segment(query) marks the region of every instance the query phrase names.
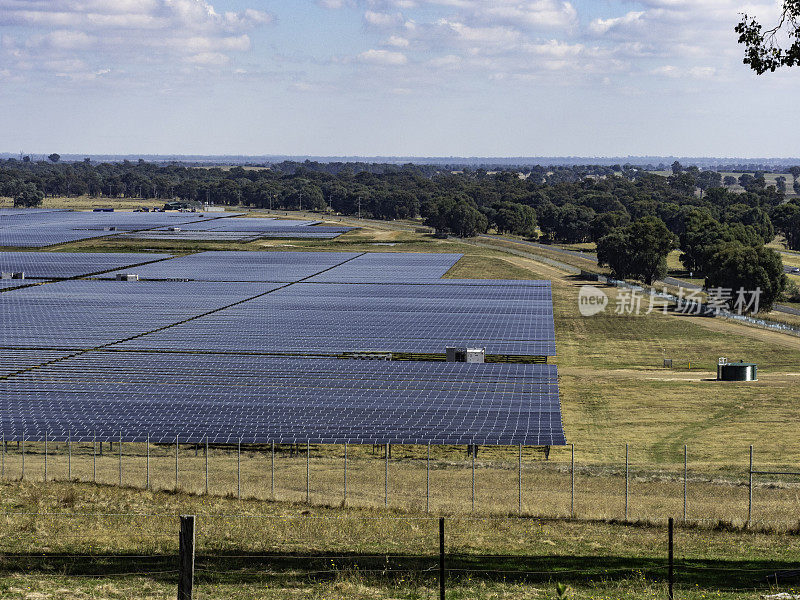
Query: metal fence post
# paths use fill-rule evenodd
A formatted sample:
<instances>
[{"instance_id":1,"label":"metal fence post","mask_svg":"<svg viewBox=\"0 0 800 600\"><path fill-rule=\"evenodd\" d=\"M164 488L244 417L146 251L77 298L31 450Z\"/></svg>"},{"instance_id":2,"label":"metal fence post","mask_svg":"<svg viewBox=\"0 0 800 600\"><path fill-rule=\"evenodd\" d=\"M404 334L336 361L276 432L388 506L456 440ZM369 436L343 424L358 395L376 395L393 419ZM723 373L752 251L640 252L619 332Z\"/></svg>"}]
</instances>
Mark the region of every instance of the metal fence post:
<instances>
[{"instance_id":1,"label":"metal fence post","mask_svg":"<svg viewBox=\"0 0 800 600\"><path fill-rule=\"evenodd\" d=\"M388 498L389 476L389 443L386 443L385 448L385 484L384 507L387 508L388 506Z\"/></svg>"},{"instance_id":2,"label":"metal fence post","mask_svg":"<svg viewBox=\"0 0 800 600\"><path fill-rule=\"evenodd\" d=\"M343 502L343 506L346 506L347 500L347 475L348 449L348 445L349 444L345 443L344 448L344 489Z\"/></svg>"},{"instance_id":3,"label":"metal fence post","mask_svg":"<svg viewBox=\"0 0 800 600\"><path fill-rule=\"evenodd\" d=\"M6 449L5 436L6 435L2 434L2 465L0 475L0 479L4 479L5 477L5 457Z\"/></svg>"},{"instance_id":4,"label":"metal fence post","mask_svg":"<svg viewBox=\"0 0 800 600\"><path fill-rule=\"evenodd\" d=\"M307 459L306 464L306 503L310 503L310 442L311 441L307 440L307 450L306 455Z\"/></svg>"},{"instance_id":5,"label":"metal fence post","mask_svg":"<svg viewBox=\"0 0 800 600\"><path fill-rule=\"evenodd\" d=\"M748 527L751 523L752 514L753 498L753 445L750 445L749 450L749 485L748 483L749 493L748 514L747 523Z\"/></svg>"},{"instance_id":6,"label":"metal fence post","mask_svg":"<svg viewBox=\"0 0 800 600\"><path fill-rule=\"evenodd\" d=\"M209 451L208 436L206 436L205 443L205 494L208 495L209 493Z\"/></svg>"},{"instance_id":7,"label":"metal fence post","mask_svg":"<svg viewBox=\"0 0 800 600\"><path fill-rule=\"evenodd\" d=\"M71 438L71 428L68 432L68 480L72 481L71 472L71 459L72 455Z\"/></svg>"},{"instance_id":8,"label":"metal fence post","mask_svg":"<svg viewBox=\"0 0 800 600\"><path fill-rule=\"evenodd\" d=\"M145 489L148 490L150 489L150 435L148 431L146 438L146 484Z\"/></svg>"},{"instance_id":9,"label":"metal fence post","mask_svg":"<svg viewBox=\"0 0 800 600\"><path fill-rule=\"evenodd\" d=\"M96 432L93 432L93 483L96 483L97 479L96 474L96 453L97 455L96 448Z\"/></svg>"},{"instance_id":10,"label":"metal fence post","mask_svg":"<svg viewBox=\"0 0 800 600\"><path fill-rule=\"evenodd\" d=\"M44 481L47 482L48 480L48 433L45 431L44 462Z\"/></svg>"},{"instance_id":11,"label":"metal fence post","mask_svg":"<svg viewBox=\"0 0 800 600\"><path fill-rule=\"evenodd\" d=\"M177 491L179 484L179 465L178 461L179 457L178 458L179 448L179 438L176 434L175 441L175 491Z\"/></svg>"},{"instance_id":12,"label":"metal fence post","mask_svg":"<svg viewBox=\"0 0 800 600\"><path fill-rule=\"evenodd\" d=\"M475 510L475 458L474 445L472 445L473 450L471 453L471 511L474 512Z\"/></svg>"},{"instance_id":13,"label":"metal fence post","mask_svg":"<svg viewBox=\"0 0 800 600\"><path fill-rule=\"evenodd\" d=\"M518 449L518 514L521 514L522 500L522 444L519 444Z\"/></svg>"},{"instance_id":14,"label":"metal fence post","mask_svg":"<svg viewBox=\"0 0 800 600\"><path fill-rule=\"evenodd\" d=\"M271 444L271 497L274 501L275 497L275 444L274 440Z\"/></svg>"},{"instance_id":15,"label":"metal fence post","mask_svg":"<svg viewBox=\"0 0 800 600\"><path fill-rule=\"evenodd\" d=\"M629 520L628 519L629 511L629 446L626 442L625 449L625 521Z\"/></svg>"},{"instance_id":16,"label":"metal fence post","mask_svg":"<svg viewBox=\"0 0 800 600\"><path fill-rule=\"evenodd\" d=\"M122 433L120 429L119 440L119 487L122 487Z\"/></svg>"},{"instance_id":17,"label":"metal fence post","mask_svg":"<svg viewBox=\"0 0 800 600\"><path fill-rule=\"evenodd\" d=\"M25 474L25 437L23 434L22 439L22 473L21 480L24 480Z\"/></svg>"},{"instance_id":18,"label":"metal fence post","mask_svg":"<svg viewBox=\"0 0 800 600\"><path fill-rule=\"evenodd\" d=\"M241 501L241 436L238 441L237 450L237 498Z\"/></svg>"},{"instance_id":19,"label":"metal fence post","mask_svg":"<svg viewBox=\"0 0 800 600\"><path fill-rule=\"evenodd\" d=\"M573 519L575 516L575 463L574 442L571 445L571 471L570 469L571 477L571 507L570 514Z\"/></svg>"},{"instance_id":20,"label":"metal fence post","mask_svg":"<svg viewBox=\"0 0 800 600\"><path fill-rule=\"evenodd\" d=\"M688 450L687 445L684 445L684 465L683 498L683 522L686 523L687 519L687 502L688 480Z\"/></svg>"},{"instance_id":21,"label":"metal fence post","mask_svg":"<svg viewBox=\"0 0 800 600\"><path fill-rule=\"evenodd\" d=\"M178 591L178 600L192 600L193 590L194 566L195 522L195 515L181 515L180 520L179 549L179 566L180 564Z\"/></svg>"},{"instance_id":22,"label":"metal fence post","mask_svg":"<svg viewBox=\"0 0 800 600\"><path fill-rule=\"evenodd\" d=\"M427 450L426 473L426 513L430 512L429 511L430 489L430 457L431 445L428 441Z\"/></svg>"}]
</instances>

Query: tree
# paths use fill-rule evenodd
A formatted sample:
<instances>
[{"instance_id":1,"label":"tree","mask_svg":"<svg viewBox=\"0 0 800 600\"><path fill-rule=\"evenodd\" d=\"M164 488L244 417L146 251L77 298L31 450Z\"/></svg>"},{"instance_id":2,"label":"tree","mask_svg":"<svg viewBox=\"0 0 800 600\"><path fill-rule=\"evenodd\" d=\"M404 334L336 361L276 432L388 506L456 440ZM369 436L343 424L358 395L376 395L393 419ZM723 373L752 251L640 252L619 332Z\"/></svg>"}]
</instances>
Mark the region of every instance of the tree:
<instances>
[{"instance_id":1,"label":"tree","mask_svg":"<svg viewBox=\"0 0 800 600\"><path fill-rule=\"evenodd\" d=\"M723 184L726 186L732 186L736 184L738 179L734 176L730 175L726 175L723 179Z\"/></svg>"},{"instance_id":2,"label":"tree","mask_svg":"<svg viewBox=\"0 0 800 600\"><path fill-rule=\"evenodd\" d=\"M774 207L770 214L772 222L777 230L784 236L788 248L794 250L800 250L800 206L794 201Z\"/></svg>"},{"instance_id":3,"label":"tree","mask_svg":"<svg viewBox=\"0 0 800 600\"><path fill-rule=\"evenodd\" d=\"M743 290L747 295L760 291L758 306L758 312L770 310L787 285L787 280L780 255L773 250L762 246L758 247L746 246L734 241L720 246L709 262L709 270L705 282L706 289L721 288L733 292L728 304L734 310L739 290ZM752 308L749 312L755 312Z\"/></svg>"},{"instance_id":4,"label":"tree","mask_svg":"<svg viewBox=\"0 0 800 600\"><path fill-rule=\"evenodd\" d=\"M679 175L683 170L683 168L680 162L676 160L672 163L671 168L673 175Z\"/></svg>"},{"instance_id":5,"label":"tree","mask_svg":"<svg viewBox=\"0 0 800 600\"><path fill-rule=\"evenodd\" d=\"M608 266L616 278L624 279L628 277L642 281L648 285L663 277L667 271L666 257L678 244L677 237L669 231L663 221L656 217L649 216L640 219L623 228L616 229L599 240L597 244L597 254L599 264Z\"/></svg>"},{"instance_id":6,"label":"tree","mask_svg":"<svg viewBox=\"0 0 800 600\"><path fill-rule=\"evenodd\" d=\"M783 176L780 176L776 177L776 186L779 192L784 193L786 192L787 188L787 181L785 177Z\"/></svg>"},{"instance_id":7,"label":"tree","mask_svg":"<svg viewBox=\"0 0 800 600\"><path fill-rule=\"evenodd\" d=\"M53 153L48 156L48 159L53 163L58 163L61 159L60 155L56 153Z\"/></svg>"},{"instance_id":8,"label":"tree","mask_svg":"<svg viewBox=\"0 0 800 600\"><path fill-rule=\"evenodd\" d=\"M41 206L44 196L44 194L32 183L28 183L20 186L14 198L14 206L28 208Z\"/></svg>"},{"instance_id":9,"label":"tree","mask_svg":"<svg viewBox=\"0 0 800 600\"><path fill-rule=\"evenodd\" d=\"M734 29L739 35L738 42L745 45L745 55L742 63L749 65L759 76L767 71L773 72L778 68L786 66L790 67L800 64L800 0L783 0L783 4L780 19L776 26L765 31L761 24L754 18L742 13L742 20ZM790 43L787 47L782 48L778 40L778 34L783 34Z\"/></svg>"}]
</instances>

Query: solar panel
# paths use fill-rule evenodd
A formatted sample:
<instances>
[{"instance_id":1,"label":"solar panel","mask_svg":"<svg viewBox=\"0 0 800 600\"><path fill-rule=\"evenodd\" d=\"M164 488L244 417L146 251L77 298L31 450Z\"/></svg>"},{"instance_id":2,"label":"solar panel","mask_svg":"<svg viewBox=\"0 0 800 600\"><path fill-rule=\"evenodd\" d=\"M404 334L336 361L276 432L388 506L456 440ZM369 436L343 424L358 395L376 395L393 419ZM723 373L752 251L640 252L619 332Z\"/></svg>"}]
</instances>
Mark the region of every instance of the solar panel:
<instances>
[{"instance_id":1,"label":"solar panel","mask_svg":"<svg viewBox=\"0 0 800 600\"><path fill-rule=\"evenodd\" d=\"M316 276L309 280L313 282L399 282L422 281L441 278L463 255L451 253L436 254L432 253L393 253L371 252L362 255L351 261L336 268Z\"/></svg>"},{"instance_id":2,"label":"solar panel","mask_svg":"<svg viewBox=\"0 0 800 600\"><path fill-rule=\"evenodd\" d=\"M0 246L11 247L40 247L117 234L121 232L184 224L204 220L223 220L241 213L175 213L155 212L149 213L127 212L40 211L35 208L26 212L18 212L0 220Z\"/></svg>"},{"instance_id":3,"label":"solar panel","mask_svg":"<svg viewBox=\"0 0 800 600\"><path fill-rule=\"evenodd\" d=\"M66 278L89 275L103 271L165 259L171 256L166 254L122 253L71 253L49 252L0 252L0 270L4 272L24 272L26 277L39 278Z\"/></svg>"},{"instance_id":4,"label":"solar panel","mask_svg":"<svg viewBox=\"0 0 800 600\"><path fill-rule=\"evenodd\" d=\"M309 277L358 257L358 253L344 252L259 252L237 251L210 251L185 256L137 268L135 272L142 278L151 279L181 279L203 281L257 281L292 282Z\"/></svg>"},{"instance_id":5,"label":"solar panel","mask_svg":"<svg viewBox=\"0 0 800 600\"><path fill-rule=\"evenodd\" d=\"M93 348L173 325L185 320L256 296L276 288L282 284L254 283L172 282L132 282L68 280L0 293L0 347L37 348Z\"/></svg>"},{"instance_id":6,"label":"solar panel","mask_svg":"<svg viewBox=\"0 0 800 600\"><path fill-rule=\"evenodd\" d=\"M100 352L90 352L0 381L0 420L6 439L51 439L112 440L144 441L149 435L151 442L201 442L207 439L212 443L258 442L492 444L565 444L560 412L556 367L551 365L491 364L368 361L257 356L243 360L237 356Z\"/></svg>"},{"instance_id":7,"label":"solar panel","mask_svg":"<svg viewBox=\"0 0 800 600\"><path fill-rule=\"evenodd\" d=\"M120 346L128 349L220 351L330 353L361 352L444 353L446 346L484 346L489 354L555 356L555 346L550 285L510 287L500 290L490 286L296 283L242 304L175 327L126 342Z\"/></svg>"},{"instance_id":8,"label":"solar panel","mask_svg":"<svg viewBox=\"0 0 800 600\"><path fill-rule=\"evenodd\" d=\"M39 366L51 361L69 356L70 352L47 350L2 349L0 349L0 356L2 359L0 362L0 377L5 377L17 372Z\"/></svg>"}]
</instances>

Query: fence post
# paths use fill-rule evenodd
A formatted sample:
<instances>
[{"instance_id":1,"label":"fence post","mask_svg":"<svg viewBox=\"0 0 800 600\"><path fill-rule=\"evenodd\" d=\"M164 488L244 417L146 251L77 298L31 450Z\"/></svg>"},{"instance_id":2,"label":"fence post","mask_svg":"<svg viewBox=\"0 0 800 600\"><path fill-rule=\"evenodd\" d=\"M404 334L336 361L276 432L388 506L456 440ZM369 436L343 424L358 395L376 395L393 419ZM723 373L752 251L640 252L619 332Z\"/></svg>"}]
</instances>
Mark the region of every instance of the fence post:
<instances>
[{"instance_id":1,"label":"fence post","mask_svg":"<svg viewBox=\"0 0 800 600\"><path fill-rule=\"evenodd\" d=\"M97 431L93 432L93 483L96 483L97 479L96 474L96 432Z\"/></svg>"},{"instance_id":2,"label":"fence post","mask_svg":"<svg viewBox=\"0 0 800 600\"><path fill-rule=\"evenodd\" d=\"M687 519L687 500L688 478L688 450L687 445L684 445L684 466L683 507L683 522L686 523Z\"/></svg>"},{"instance_id":3,"label":"fence post","mask_svg":"<svg viewBox=\"0 0 800 600\"><path fill-rule=\"evenodd\" d=\"M471 468L472 472L471 485L471 511L474 512L475 510L475 458L474 443L472 447L473 451L471 453Z\"/></svg>"},{"instance_id":4,"label":"fence post","mask_svg":"<svg viewBox=\"0 0 800 600\"><path fill-rule=\"evenodd\" d=\"M346 442L344 445L344 487L343 506L346 506L347 500L347 473L348 451L348 445Z\"/></svg>"},{"instance_id":5,"label":"fence post","mask_svg":"<svg viewBox=\"0 0 800 600\"><path fill-rule=\"evenodd\" d=\"M71 442L71 428L68 432L68 478L71 482L72 479L71 474L71 459L72 455Z\"/></svg>"},{"instance_id":6,"label":"fence post","mask_svg":"<svg viewBox=\"0 0 800 600\"><path fill-rule=\"evenodd\" d=\"M389 476L389 443L386 443L385 448L385 484L384 507L387 508L388 506L388 498Z\"/></svg>"},{"instance_id":7,"label":"fence post","mask_svg":"<svg viewBox=\"0 0 800 600\"><path fill-rule=\"evenodd\" d=\"M748 511L747 526L749 527L751 523L752 514L753 498L753 445L750 445L749 450L749 485L748 483L749 493Z\"/></svg>"},{"instance_id":8,"label":"fence post","mask_svg":"<svg viewBox=\"0 0 800 600\"><path fill-rule=\"evenodd\" d=\"M518 447L518 514L521 514L522 498L522 444L519 444Z\"/></svg>"},{"instance_id":9,"label":"fence post","mask_svg":"<svg viewBox=\"0 0 800 600\"><path fill-rule=\"evenodd\" d=\"M571 445L571 504L571 510L570 512L571 518L575 518L575 463L574 442Z\"/></svg>"},{"instance_id":10,"label":"fence post","mask_svg":"<svg viewBox=\"0 0 800 600\"><path fill-rule=\"evenodd\" d=\"M120 429L119 440L119 487L122 487L122 433Z\"/></svg>"},{"instance_id":11,"label":"fence post","mask_svg":"<svg viewBox=\"0 0 800 600\"><path fill-rule=\"evenodd\" d=\"M146 438L146 485L145 489L148 490L150 489L150 435L148 430Z\"/></svg>"},{"instance_id":12,"label":"fence post","mask_svg":"<svg viewBox=\"0 0 800 600\"><path fill-rule=\"evenodd\" d=\"M444 517L440 517L439 522L439 594L440 600L445 600L445 540L444 521Z\"/></svg>"},{"instance_id":13,"label":"fence post","mask_svg":"<svg viewBox=\"0 0 800 600\"><path fill-rule=\"evenodd\" d=\"M310 501L310 442L311 441L307 440L307 451L306 455L307 459L306 464L306 503L308 504Z\"/></svg>"},{"instance_id":14,"label":"fence post","mask_svg":"<svg viewBox=\"0 0 800 600\"><path fill-rule=\"evenodd\" d=\"M629 509L629 446L626 442L625 449L625 521L629 520L628 519Z\"/></svg>"},{"instance_id":15,"label":"fence post","mask_svg":"<svg viewBox=\"0 0 800 600\"><path fill-rule=\"evenodd\" d=\"M176 434L175 441L175 491L178 492L179 480L179 465L178 461L179 459L178 455L179 451L179 438Z\"/></svg>"},{"instance_id":16,"label":"fence post","mask_svg":"<svg viewBox=\"0 0 800 600\"><path fill-rule=\"evenodd\" d=\"M271 444L271 497L274 501L275 497L275 444L274 440Z\"/></svg>"},{"instance_id":17,"label":"fence post","mask_svg":"<svg viewBox=\"0 0 800 600\"><path fill-rule=\"evenodd\" d=\"M48 478L48 433L45 431L44 462L44 481L47 482Z\"/></svg>"},{"instance_id":18,"label":"fence post","mask_svg":"<svg viewBox=\"0 0 800 600\"><path fill-rule=\"evenodd\" d=\"M430 457L431 445L428 441L427 450L426 473L426 513L430 512L429 511L430 489Z\"/></svg>"},{"instance_id":19,"label":"fence post","mask_svg":"<svg viewBox=\"0 0 800 600\"><path fill-rule=\"evenodd\" d=\"M0 479L4 479L5 477L5 455L6 449L5 436L6 435L2 434L2 466L0 475Z\"/></svg>"},{"instance_id":20,"label":"fence post","mask_svg":"<svg viewBox=\"0 0 800 600\"><path fill-rule=\"evenodd\" d=\"M23 433L22 440L22 473L21 480L23 480L24 482L25 472L25 437Z\"/></svg>"},{"instance_id":21,"label":"fence post","mask_svg":"<svg viewBox=\"0 0 800 600\"><path fill-rule=\"evenodd\" d=\"M180 554L179 559L180 567L178 589L178 600L192 600L193 591L194 563L195 523L195 515L181 515L180 520L179 549Z\"/></svg>"},{"instance_id":22,"label":"fence post","mask_svg":"<svg viewBox=\"0 0 800 600\"><path fill-rule=\"evenodd\" d=\"M668 596L669 600L673 600L674 569L673 548L673 533L674 521L671 516L668 521Z\"/></svg>"},{"instance_id":23,"label":"fence post","mask_svg":"<svg viewBox=\"0 0 800 600\"><path fill-rule=\"evenodd\" d=\"M237 451L237 498L241 501L241 436L238 440Z\"/></svg>"},{"instance_id":24,"label":"fence post","mask_svg":"<svg viewBox=\"0 0 800 600\"><path fill-rule=\"evenodd\" d=\"M206 436L205 443L205 494L208 495L209 493L209 453L208 436Z\"/></svg>"}]
</instances>

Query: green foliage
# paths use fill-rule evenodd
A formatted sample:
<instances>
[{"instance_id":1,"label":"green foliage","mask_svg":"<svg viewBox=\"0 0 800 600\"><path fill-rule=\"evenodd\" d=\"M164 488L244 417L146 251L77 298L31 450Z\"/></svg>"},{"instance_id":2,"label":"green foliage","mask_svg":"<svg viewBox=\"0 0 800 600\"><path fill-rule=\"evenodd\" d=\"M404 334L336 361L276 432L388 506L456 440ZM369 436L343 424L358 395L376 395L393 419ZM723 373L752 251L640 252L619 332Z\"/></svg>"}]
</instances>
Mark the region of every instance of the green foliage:
<instances>
[{"instance_id":1,"label":"green foliage","mask_svg":"<svg viewBox=\"0 0 800 600\"><path fill-rule=\"evenodd\" d=\"M776 229L785 237L787 245L790 249L796 250L800 250L800 204L796 200L791 202L774 207L771 212L770 215Z\"/></svg>"},{"instance_id":2,"label":"green foliage","mask_svg":"<svg viewBox=\"0 0 800 600\"><path fill-rule=\"evenodd\" d=\"M511 202L498 202L493 204L485 213L490 225L495 227L499 233L509 233L524 236L531 237L536 234L537 219L536 213L532 207L517 203Z\"/></svg>"},{"instance_id":3,"label":"green foliage","mask_svg":"<svg viewBox=\"0 0 800 600\"><path fill-rule=\"evenodd\" d=\"M556 583L556 596L557 600L566 600L568 597L569 589L567 585L562 583Z\"/></svg>"},{"instance_id":4,"label":"green foliage","mask_svg":"<svg viewBox=\"0 0 800 600\"><path fill-rule=\"evenodd\" d=\"M677 245L677 237L669 231L664 223L656 217L644 217L623 228L616 229L599 240L597 244L598 263L609 267L616 278L621 279L631 278L639 280L649 285L655 280L663 277L667 271L666 257Z\"/></svg>"},{"instance_id":5,"label":"green foliage","mask_svg":"<svg viewBox=\"0 0 800 600\"><path fill-rule=\"evenodd\" d=\"M721 288L733 290L734 296L729 303L732 309L736 298L736 292L741 289L750 292L760 289L759 311L769 311L780 296L787 284L787 280L780 255L773 250L763 246L757 247L747 246L737 242L729 242L718 246L716 251L709 259L705 284L707 288Z\"/></svg>"},{"instance_id":6,"label":"green foliage","mask_svg":"<svg viewBox=\"0 0 800 600\"><path fill-rule=\"evenodd\" d=\"M438 231L453 234L460 237L471 237L485 232L488 228L488 220L476 207L465 200L451 197L433 205L428 208L429 214L426 220L426 224L433 227Z\"/></svg>"},{"instance_id":7,"label":"green foliage","mask_svg":"<svg viewBox=\"0 0 800 600\"><path fill-rule=\"evenodd\" d=\"M768 30L764 30L761 24L754 18L744 14L740 23L734 29L739 35L738 42L745 45L745 56L742 63L749 65L757 74L762 74L768 71L773 72L778 68L785 66L791 67L800 64L800 0L783 0L781 16L778 25ZM782 31L788 39L789 45L783 49L779 44L776 38Z\"/></svg>"},{"instance_id":8,"label":"green foliage","mask_svg":"<svg viewBox=\"0 0 800 600\"><path fill-rule=\"evenodd\" d=\"M41 206L44 196L44 195L33 183L21 185L14 197L14 206L28 208Z\"/></svg>"}]
</instances>

